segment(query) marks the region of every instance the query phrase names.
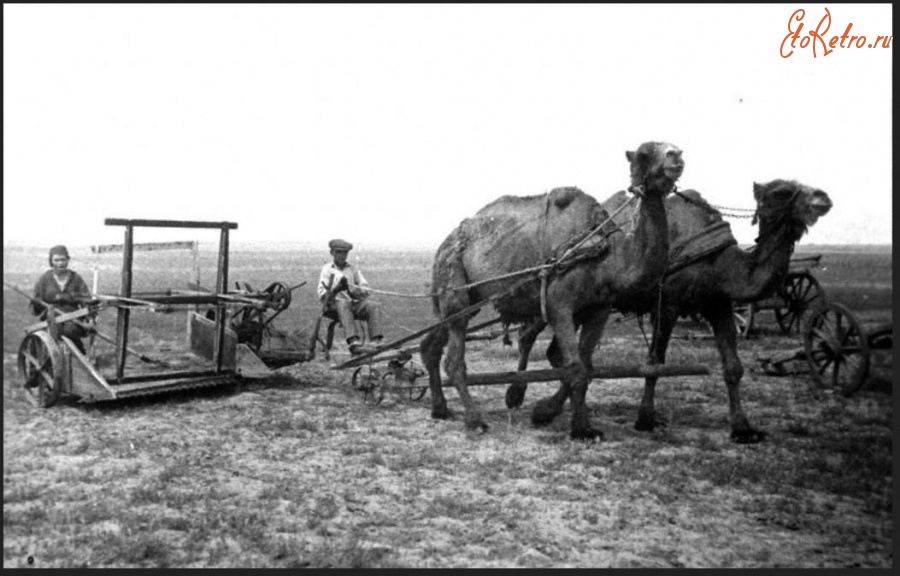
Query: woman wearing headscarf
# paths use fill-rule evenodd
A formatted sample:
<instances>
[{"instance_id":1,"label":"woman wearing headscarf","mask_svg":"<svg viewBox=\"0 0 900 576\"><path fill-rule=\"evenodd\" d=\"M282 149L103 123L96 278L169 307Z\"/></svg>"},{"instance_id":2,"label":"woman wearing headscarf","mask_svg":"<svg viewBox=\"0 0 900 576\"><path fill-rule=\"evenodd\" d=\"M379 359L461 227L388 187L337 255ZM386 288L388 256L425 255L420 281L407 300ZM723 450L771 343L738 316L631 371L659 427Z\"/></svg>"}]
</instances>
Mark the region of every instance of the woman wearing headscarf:
<instances>
[{"instance_id":1,"label":"woman wearing headscarf","mask_svg":"<svg viewBox=\"0 0 900 576\"><path fill-rule=\"evenodd\" d=\"M40 301L53 306L62 313L73 312L81 308L83 303L91 299L91 295L87 285L80 275L68 268L70 258L66 246L58 245L50 249L48 258L51 268L41 275L34 287L34 298ZM83 353L85 352L82 339L89 334L86 329L77 322L70 321L64 323L60 326L61 334L70 339L79 349ZM47 316L47 310L44 305L33 300L30 305L32 314L40 316L43 321Z\"/></svg>"}]
</instances>

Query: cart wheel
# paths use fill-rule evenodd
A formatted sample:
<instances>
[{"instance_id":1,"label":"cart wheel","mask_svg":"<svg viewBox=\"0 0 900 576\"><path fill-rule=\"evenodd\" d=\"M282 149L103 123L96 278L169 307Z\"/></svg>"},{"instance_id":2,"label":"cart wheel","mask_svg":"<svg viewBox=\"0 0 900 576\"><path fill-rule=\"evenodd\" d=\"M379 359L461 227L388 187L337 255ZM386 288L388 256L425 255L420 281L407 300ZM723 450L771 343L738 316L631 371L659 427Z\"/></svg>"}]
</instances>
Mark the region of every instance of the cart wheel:
<instances>
[{"instance_id":1,"label":"cart wheel","mask_svg":"<svg viewBox=\"0 0 900 576\"><path fill-rule=\"evenodd\" d=\"M427 391L427 387L423 386L415 387L415 380L426 373L424 370L417 362L410 360L401 368L402 374L399 378L395 371L388 372L382 376L383 387L387 390L391 390L401 401L416 401L422 399Z\"/></svg>"},{"instance_id":2,"label":"cart wheel","mask_svg":"<svg viewBox=\"0 0 900 576\"><path fill-rule=\"evenodd\" d=\"M58 400L61 392L62 366L61 352L56 344L47 332L32 332L24 337L18 352L18 367L20 375L24 378L24 388L27 398L34 406L45 408L54 405Z\"/></svg>"},{"instance_id":3,"label":"cart wheel","mask_svg":"<svg viewBox=\"0 0 900 576\"><path fill-rule=\"evenodd\" d=\"M783 306L774 308L776 320L784 334L796 333L801 334L806 323L804 320L817 311L825 303L824 292L819 283L812 275L806 272L789 273L778 293L779 298L783 301Z\"/></svg>"},{"instance_id":4,"label":"cart wheel","mask_svg":"<svg viewBox=\"0 0 900 576\"><path fill-rule=\"evenodd\" d=\"M744 339L748 338L753 327L756 311L755 304L751 303L745 306L735 306L734 311L734 316L737 334Z\"/></svg>"},{"instance_id":5,"label":"cart wheel","mask_svg":"<svg viewBox=\"0 0 900 576\"><path fill-rule=\"evenodd\" d=\"M384 393L380 372L369 363L359 367L353 372L351 380L354 389L363 393L363 403L369 406L374 406L379 404L383 401Z\"/></svg>"},{"instance_id":6,"label":"cart wheel","mask_svg":"<svg viewBox=\"0 0 900 576\"><path fill-rule=\"evenodd\" d=\"M820 386L838 389L845 396L849 397L861 387L867 375L870 361L868 338L848 308L836 303L829 303L811 318L806 331L806 354L812 376Z\"/></svg>"}]
</instances>

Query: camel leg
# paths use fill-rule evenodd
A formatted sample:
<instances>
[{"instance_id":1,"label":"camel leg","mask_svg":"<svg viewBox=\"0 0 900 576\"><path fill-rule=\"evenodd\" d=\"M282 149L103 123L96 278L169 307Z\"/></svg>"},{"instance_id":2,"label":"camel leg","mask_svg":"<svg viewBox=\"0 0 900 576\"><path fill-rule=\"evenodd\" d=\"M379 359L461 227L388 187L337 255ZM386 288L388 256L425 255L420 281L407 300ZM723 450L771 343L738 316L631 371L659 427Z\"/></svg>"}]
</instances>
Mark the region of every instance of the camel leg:
<instances>
[{"instance_id":1,"label":"camel leg","mask_svg":"<svg viewBox=\"0 0 900 576\"><path fill-rule=\"evenodd\" d=\"M449 325L449 337L445 362L445 368L450 382L456 387L465 408L465 425L468 430L473 430L483 433L489 429L468 390L466 380L465 346L467 319L455 321Z\"/></svg>"},{"instance_id":2,"label":"camel leg","mask_svg":"<svg viewBox=\"0 0 900 576\"><path fill-rule=\"evenodd\" d=\"M571 311L552 311L550 315L554 331L562 356L564 374L562 378L562 393L558 392L553 398L541 400L536 404L532 414L532 422L537 425L551 421L559 412L561 404L556 396L566 397L566 390L571 390L572 406L573 414L570 434L573 439L584 440L591 440L602 437L602 432L591 427L588 412L584 400L590 377L586 366L582 364L576 328Z\"/></svg>"},{"instance_id":3,"label":"camel leg","mask_svg":"<svg viewBox=\"0 0 900 576\"><path fill-rule=\"evenodd\" d=\"M743 368L737 353L736 329L733 317L733 308L730 301L716 301L708 306L702 313L713 329L716 343L723 366L723 374L728 393L731 430L731 438L735 443L748 444L757 443L764 439L767 433L752 428L747 417L742 408L740 396L740 383L743 373Z\"/></svg>"},{"instance_id":4,"label":"camel leg","mask_svg":"<svg viewBox=\"0 0 900 576\"><path fill-rule=\"evenodd\" d=\"M593 373L592 360L593 353L601 338L611 310L586 315L582 318L586 320L581 329L581 342L579 346L582 363L586 366L589 375ZM565 402L569 397L571 390L563 380L554 395L543 401L542 412L537 416L543 420L536 421L533 414L533 424L538 425L547 424L562 412ZM548 347L546 354L552 368L561 368L564 363L558 340L554 335ZM583 319L579 318L576 322Z\"/></svg>"},{"instance_id":5,"label":"camel leg","mask_svg":"<svg viewBox=\"0 0 900 576\"><path fill-rule=\"evenodd\" d=\"M593 311L584 316L584 321L580 323L581 329L579 351L582 361L589 371L588 374L592 374L593 370L593 353L601 339L611 311L611 309L605 309L597 311Z\"/></svg>"},{"instance_id":6,"label":"camel leg","mask_svg":"<svg viewBox=\"0 0 900 576\"><path fill-rule=\"evenodd\" d=\"M529 325L521 327L519 331L518 346L518 371L526 371L530 353L537 338L540 333L546 326L546 322L539 318L532 321ZM511 409L522 407L527 389L527 383L519 383L510 385L507 389L505 398L507 407Z\"/></svg>"},{"instance_id":7,"label":"camel leg","mask_svg":"<svg viewBox=\"0 0 900 576\"><path fill-rule=\"evenodd\" d=\"M573 412L571 437L574 439L586 440L603 439L602 431L591 427L586 402L586 394L592 379L593 369L592 355L602 336L611 309L606 309L588 314L581 326L580 340L578 348L581 364L584 368L582 379L574 379L570 394Z\"/></svg>"},{"instance_id":8,"label":"camel leg","mask_svg":"<svg viewBox=\"0 0 900 576\"><path fill-rule=\"evenodd\" d=\"M552 422L563 410L565 402L568 399L570 391L569 383L563 378L556 392L551 397L543 399L537 402L532 412L532 424L535 426L543 426ZM562 368L564 364L563 356L558 342L558 338L554 335L547 349L546 355L550 363L553 368Z\"/></svg>"},{"instance_id":9,"label":"camel leg","mask_svg":"<svg viewBox=\"0 0 900 576\"><path fill-rule=\"evenodd\" d=\"M650 352L648 358L648 365L655 366L665 363L667 350L672 332L677 321L678 314L677 309L667 308L663 310L658 329L655 314L651 315L651 323L654 327L651 339ZM655 387L659 377L645 377L645 385L642 398L634 428L639 431L651 431L658 427L667 425L665 421L656 414L655 407Z\"/></svg>"},{"instance_id":10,"label":"camel leg","mask_svg":"<svg viewBox=\"0 0 900 576\"><path fill-rule=\"evenodd\" d=\"M432 419L447 419L452 418L452 412L448 409L445 396L443 392L440 370L440 362L444 348L448 341L448 330L442 326L426 334L420 345L420 356L428 374L432 401Z\"/></svg>"}]
</instances>

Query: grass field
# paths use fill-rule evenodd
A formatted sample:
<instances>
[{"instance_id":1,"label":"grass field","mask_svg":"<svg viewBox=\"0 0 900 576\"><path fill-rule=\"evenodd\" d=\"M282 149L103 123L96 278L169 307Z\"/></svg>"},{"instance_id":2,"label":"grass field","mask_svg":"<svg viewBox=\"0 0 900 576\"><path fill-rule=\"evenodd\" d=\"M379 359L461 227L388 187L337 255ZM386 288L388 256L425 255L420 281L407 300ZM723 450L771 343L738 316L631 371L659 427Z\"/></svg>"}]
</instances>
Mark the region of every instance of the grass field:
<instances>
[{"instance_id":1,"label":"grass field","mask_svg":"<svg viewBox=\"0 0 900 576\"><path fill-rule=\"evenodd\" d=\"M605 432L604 442L591 445L569 441L569 409L548 428L530 426L532 402L552 392L556 383L531 385L523 410L506 410L503 385L473 389L491 427L483 437L464 432L462 420L431 420L429 396L415 403L391 395L378 407L367 407L349 384L349 371L335 371L322 359L283 368L275 378L225 388L91 405L64 403L42 411L25 402L15 364L23 326L34 321L21 297L4 289L4 567L716 567L893 567L892 357L881 356L867 384L850 399L816 387L805 374L776 377L760 371L757 357L800 345L798 338L779 334L772 320L762 317L759 337L741 342L744 406L753 424L770 434L762 444L741 447L728 441L727 402L716 351L701 326L678 326L668 361L709 365L710 376L664 379L657 390L657 407L670 425L649 434L633 430L642 384L638 379L596 380L587 394L593 421ZM365 253L353 251L374 289L411 296L377 295L387 314L388 339L399 338L433 323L429 301L412 296L428 292L432 253L423 251ZM304 339L318 311L313 288L326 251L250 250L232 248L230 281L245 281L258 290L275 281L305 285L294 292L291 307L276 320L278 329ZM866 322L892 322L892 251L855 252L828 246L816 275L829 298L846 304ZM154 253L135 255L135 291L179 288L191 280L189 253ZM132 344L146 354L161 354L183 340L185 314L134 313ZM635 320L610 323L596 362L639 363L647 347ZM4 281L29 289L46 264L46 249L7 248L4 253ZM72 246L72 267L90 283L96 268L101 293L118 291L120 255L98 256ZM471 372L514 370L515 350L494 340L471 343L467 358ZM201 283L214 285L214 245L201 251ZM544 367L542 340L533 352L534 367ZM447 390L451 408L459 414L463 409L454 391ZM109 313L100 329L114 333L114 317ZM336 359L347 358L339 345Z\"/></svg>"}]
</instances>

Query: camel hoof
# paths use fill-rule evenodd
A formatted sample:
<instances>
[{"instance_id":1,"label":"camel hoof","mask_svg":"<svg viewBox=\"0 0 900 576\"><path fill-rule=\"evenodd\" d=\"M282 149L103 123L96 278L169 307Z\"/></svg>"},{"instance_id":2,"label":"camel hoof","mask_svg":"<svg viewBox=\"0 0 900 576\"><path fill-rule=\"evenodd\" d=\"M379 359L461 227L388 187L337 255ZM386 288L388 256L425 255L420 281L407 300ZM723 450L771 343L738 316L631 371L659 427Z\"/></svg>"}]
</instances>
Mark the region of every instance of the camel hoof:
<instances>
[{"instance_id":1,"label":"camel hoof","mask_svg":"<svg viewBox=\"0 0 900 576\"><path fill-rule=\"evenodd\" d=\"M603 440L603 432L593 428L587 428L589 429L577 430L572 430L570 434L572 440L590 442L598 442Z\"/></svg>"},{"instance_id":2,"label":"camel hoof","mask_svg":"<svg viewBox=\"0 0 900 576\"><path fill-rule=\"evenodd\" d=\"M763 431L752 429L747 429L743 430L733 430L731 434L731 440L736 443L741 444L755 444L761 442L767 435L767 433Z\"/></svg>"},{"instance_id":3,"label":"camel hoof","mask_svg":"<svg viewBox=\"0 0 900 576\"><path fill-rule=\"evenodd\" d=\"M507 388L505 398L507 408L512 409L521 407L524 401L526 389L522 387L514 385L512 385Z\"/></svg>"},{"instance_id":4,"label":"camel hoof","mask_svg":"<svg viewBox=\"0 0 900 576\"><path fill-rule=\"evenodd\" d=\"M545 426L551 423L559 414L561 410L557 410L554 405L542 401L537 403L533 409L531 418L533 426Z\"/></svg>"},{"instance_id":5,"label":"camel hoof","mask_svg":"<svg viewBox=\"0 0 900 576\"><path fill-rule=\"evenodd\" d=\"M639 416L634 425L635 430L645 432L651 432L657 428L667 426L667 422L663 419L657 418L653 415L649 416L645 416L639 415Z\"/></svg>"},{"instance_id":6,"label":"camel hoof","mask_svg":"<svg viewBox=\"0 0 900 576\"><path fill-rule=\"evenodd\" d=\"M433 408L431 415L432 419L443 420L449 420L453 418L453 413L449 409L445 408L437 409L439 408Z\"/></svg>"},{"instance_id":7,"label":"camel hoof","mask_svg":"<svg viewBox=\"0 0 900 576\"><path fill-rule=\"evenodd\" d=\"M489 425L479 420L477 421L466 422L466 429L470 431L474 432L478 435L482 435L486 433L489 429Z\"/></svg>"}]
</instances>

